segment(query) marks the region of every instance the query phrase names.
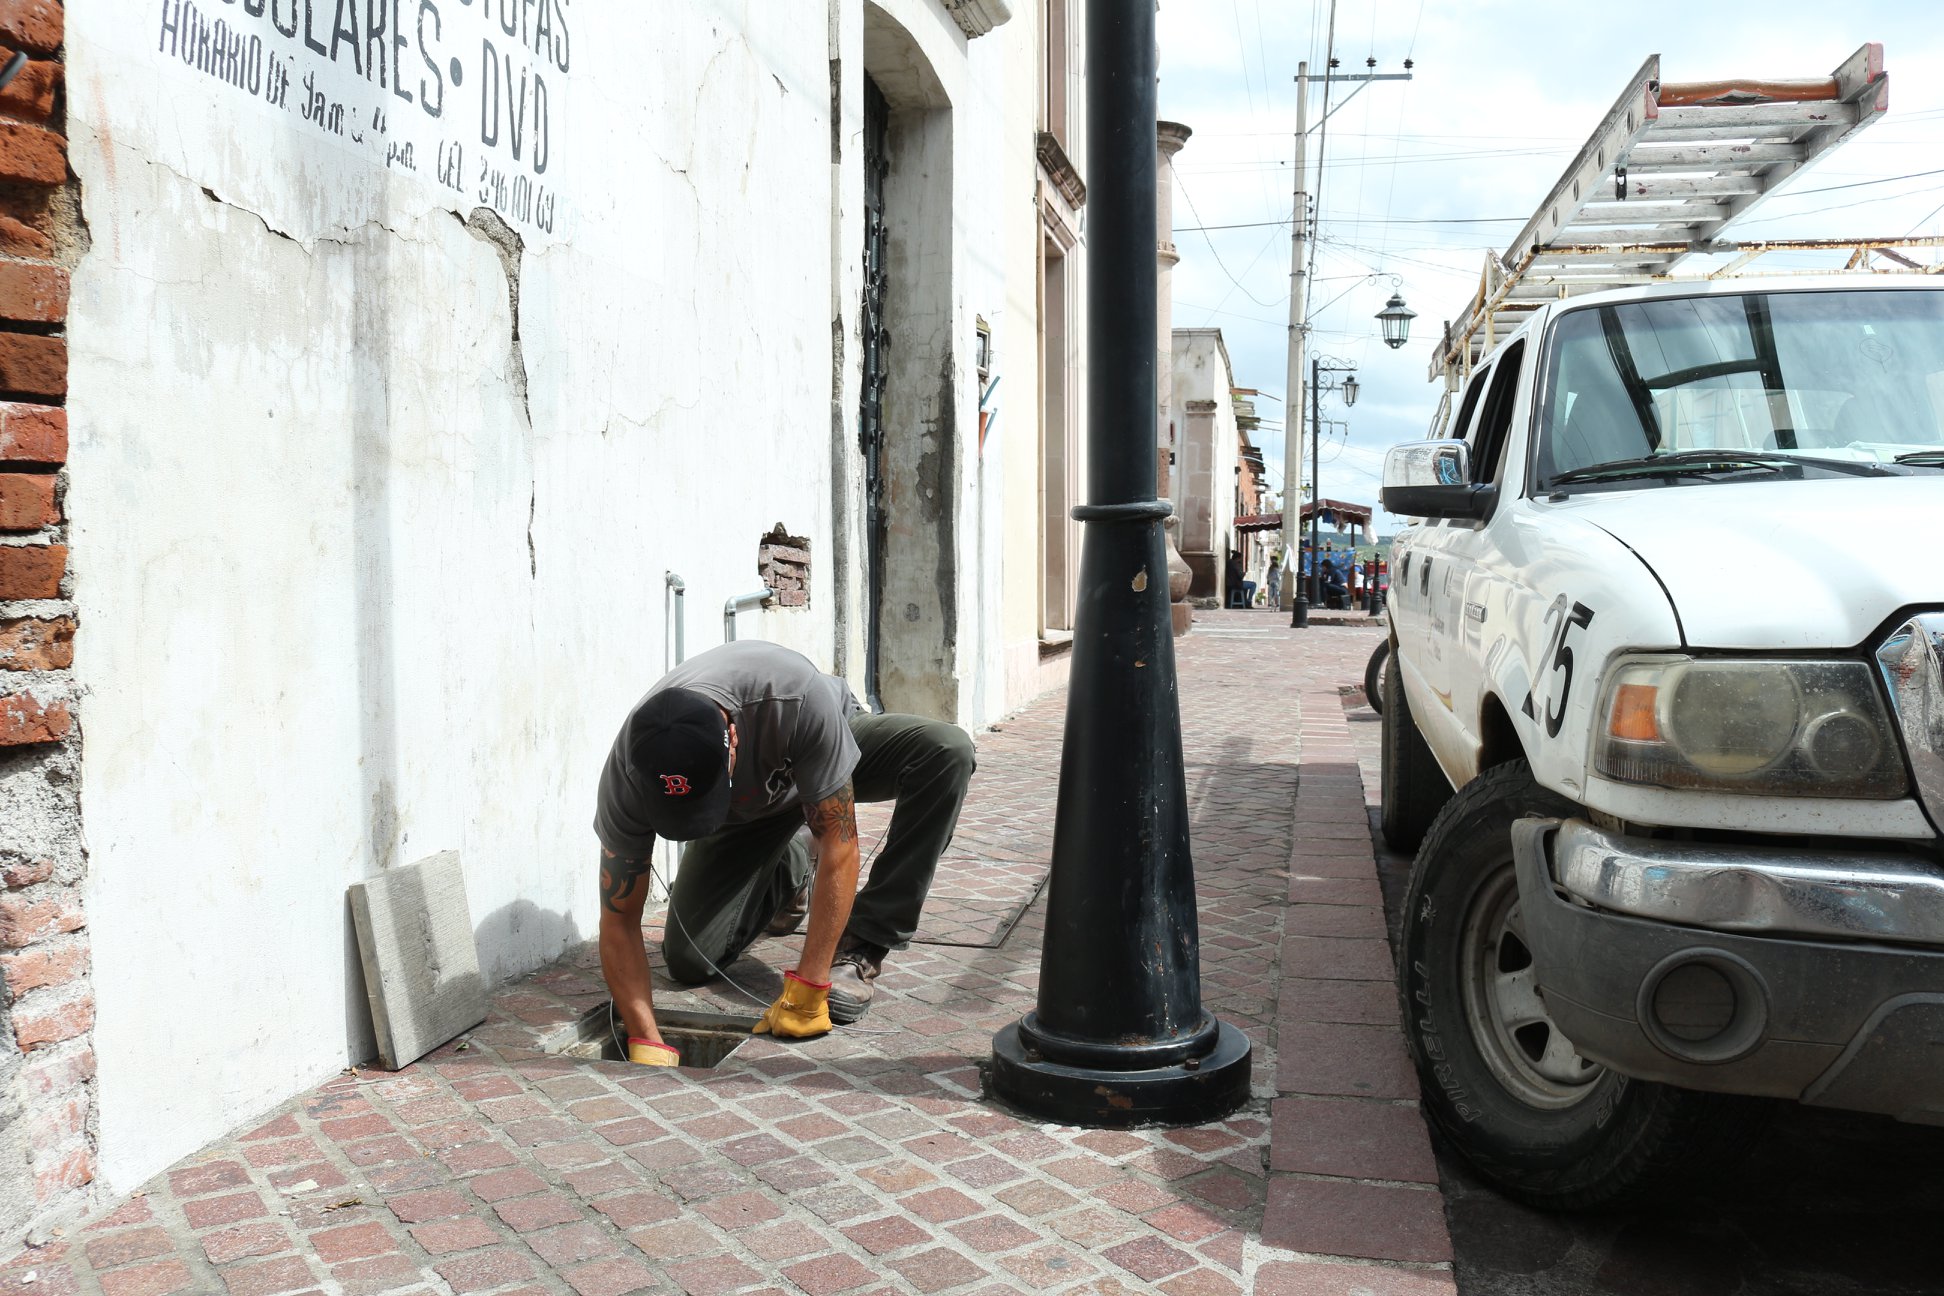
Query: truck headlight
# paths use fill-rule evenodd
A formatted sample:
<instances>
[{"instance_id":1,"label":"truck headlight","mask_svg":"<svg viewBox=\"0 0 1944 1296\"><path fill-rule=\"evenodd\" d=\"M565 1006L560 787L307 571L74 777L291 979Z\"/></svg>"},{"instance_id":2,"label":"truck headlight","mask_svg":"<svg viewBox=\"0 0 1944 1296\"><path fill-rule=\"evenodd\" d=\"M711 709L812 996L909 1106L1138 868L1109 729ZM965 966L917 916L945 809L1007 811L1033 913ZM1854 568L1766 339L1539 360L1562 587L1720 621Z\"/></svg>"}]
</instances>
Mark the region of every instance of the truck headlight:
<instances>
[{"instance_id":1,"label":"truck headlight","mask_svg":"<svg viewBox=\"0 0 1944 1296\"><path fill-rule=\"evenodd\" d=\"M1594 741L1594 765L1600 775L1623 782L1759 794L1895 799L1908 790L1901 755L1868 665L1852 661L1747 660L1679 657L1623 662L1605 681Z\"/></svg>"}]
</instances>

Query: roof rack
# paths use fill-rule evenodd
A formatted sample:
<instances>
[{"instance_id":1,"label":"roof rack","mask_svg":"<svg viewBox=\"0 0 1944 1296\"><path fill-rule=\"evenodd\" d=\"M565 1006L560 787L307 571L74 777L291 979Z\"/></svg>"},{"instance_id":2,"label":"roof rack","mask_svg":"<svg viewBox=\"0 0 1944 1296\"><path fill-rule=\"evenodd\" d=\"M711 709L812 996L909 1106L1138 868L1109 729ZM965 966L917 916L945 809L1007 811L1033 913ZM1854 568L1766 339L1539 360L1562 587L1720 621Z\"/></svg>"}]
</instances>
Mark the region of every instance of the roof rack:
<instances>
[{"instance_id":1,"label":"roof rack","mask_svg":"<svg viewBox=\"0 0 1944 1296\"><path fill-rule=\"evenodd\" d=\"M1734 241L1724 233L1790 178L1881 117L1888 106L1888 82L1880 43L1866 43L1825 79L1662 83L1659 55L1650 56L1503 255L1488 254L1477 291L1460 320L1448 323L1428 373L1454 391L1477 361L1539 304L1581 292L1627 285L1738 275L1758 258L1774 251L1843 250L1851 254L1843 270L1872 270L1880 258L1899 271L1944 272L1944 263L1921 265L1898 250L1944 246L1941 238ZM1676 272L1684 258L1696 254L1737 253L1728 264L1690 276Z\"/></svg>"}]
</instances>

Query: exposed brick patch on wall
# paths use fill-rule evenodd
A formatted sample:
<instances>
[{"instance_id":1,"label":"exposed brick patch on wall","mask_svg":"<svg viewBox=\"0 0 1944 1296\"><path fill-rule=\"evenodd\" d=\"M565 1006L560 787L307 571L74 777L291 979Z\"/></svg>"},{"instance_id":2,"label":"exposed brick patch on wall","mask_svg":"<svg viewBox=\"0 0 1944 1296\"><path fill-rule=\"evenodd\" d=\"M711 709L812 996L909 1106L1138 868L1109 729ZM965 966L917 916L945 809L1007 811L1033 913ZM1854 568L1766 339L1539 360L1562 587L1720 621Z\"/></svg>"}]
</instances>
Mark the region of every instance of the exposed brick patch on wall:
<instances>
[{"instance_id":1,"label":"exposed brick patch on wall","mask_svg":"<svg viewBox=\"0 0 1944 1296\"><path fill-rule=\"evenodd\" d=\"M65 670L72 665L72 644L76 623L72 615L52 618L0 618L0 671L46 671Z\"/></svg>"},{"instance_id":2,"label":"exposed brick patch on wall","mask_svg":"<svg viewBox=\"0 0 1944 1296\"><path fill-rule=\"evenodd\" d=\"M62 699L47 703L29 692L0 693L0 749L55 742L67 737L72 730L72 714L68 703ZM4 802L0 802L0 813L4 813Z\"/></svg>"},{"instance_id":3,"label":"exposed brick patch on wall","mask_svg":"<svg viewBox=\"0 0 1944 1296\"><path fill-rule=\"evenodd\" d=\"M807 607L810 587L810 563L809 542L808 538L788 535L783 525L779 522L774 529L759 542L758 559L759 572L766 586L777 593L776 604L780 607Z\"/></svg>"},{"instance_id":4,"label":"exposed brick patch on wall","mask_svg":"<svg viewBox=\"0 0 1944 1296\"><path fill-rule=\"evenodd\" d=\"M30 61L0 93L0 1113L0 1255L17 1249L34 1231L88 1205L96 1168L92 957L82 890L86 867L79 830L79 726L71 671L78 620L72 594L65 502L68 448L66 324L72 267L86 245L77 189L68 169L63 50L64 8L57 0L0 0L0 65L20 50Z\"/></svg>"}]
</instances>

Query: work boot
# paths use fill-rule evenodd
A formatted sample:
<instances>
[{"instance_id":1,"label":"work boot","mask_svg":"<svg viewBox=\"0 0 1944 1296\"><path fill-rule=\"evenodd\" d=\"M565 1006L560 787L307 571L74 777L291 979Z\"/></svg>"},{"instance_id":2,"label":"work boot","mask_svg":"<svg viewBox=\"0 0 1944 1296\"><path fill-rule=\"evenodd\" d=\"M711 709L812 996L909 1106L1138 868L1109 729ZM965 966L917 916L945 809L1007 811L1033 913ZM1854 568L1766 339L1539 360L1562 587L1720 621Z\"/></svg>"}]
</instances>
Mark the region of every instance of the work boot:
<instances>
[{"instance_id":1,"label":"work boot","mask_svg":"<svg viewBox=\"0 0 1944 1296\"><path fill-rule=\"evenodd\" d=\"M875 991L875 981L881 973L883 960L888 952L886 948L846 936L832 963L828 1010L832 1022L841 1025L855 1023L867 1013Z\"/></svg>"},{"instance_id":2,"label":"work boot","mask_svg":"<svg viewBox=\"0 0 1944 1296\"><path fill-rule=\"evenodd\" d=\"M786 936L799 930L807 913L811 891L811 883L807 880L783 904L770 919L765 932L770 937Z\"/></svg>"}]
</instances>

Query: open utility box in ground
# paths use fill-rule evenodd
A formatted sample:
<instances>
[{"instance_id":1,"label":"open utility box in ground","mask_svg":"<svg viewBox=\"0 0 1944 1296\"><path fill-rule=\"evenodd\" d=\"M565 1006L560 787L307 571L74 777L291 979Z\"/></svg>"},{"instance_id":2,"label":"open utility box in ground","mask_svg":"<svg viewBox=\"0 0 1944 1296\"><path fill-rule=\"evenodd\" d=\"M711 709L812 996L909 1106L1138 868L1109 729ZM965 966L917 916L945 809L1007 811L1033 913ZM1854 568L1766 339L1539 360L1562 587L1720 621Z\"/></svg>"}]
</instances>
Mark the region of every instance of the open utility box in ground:
<instances>
[{"instance_id":1,"label":"open utility box in ground","mask_svg":"<svg viewBox=\"0 0 1944 1296\"><path fill-rule=\"evenodd\" d=\"M728 1058L749 1036L759 1017L689 1010L657 1010L655 1017L665 1041L680 1052L683 1068L713 1068ZM611 1003L605 1002L583 1014L574 1025L557 1032L541 1043L545 1052L587 1060L626 1061L626 1028L611 1013Z\"/></svg>"}]
</instances>

